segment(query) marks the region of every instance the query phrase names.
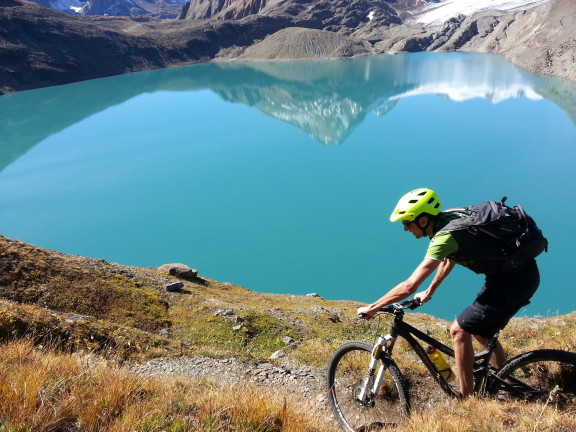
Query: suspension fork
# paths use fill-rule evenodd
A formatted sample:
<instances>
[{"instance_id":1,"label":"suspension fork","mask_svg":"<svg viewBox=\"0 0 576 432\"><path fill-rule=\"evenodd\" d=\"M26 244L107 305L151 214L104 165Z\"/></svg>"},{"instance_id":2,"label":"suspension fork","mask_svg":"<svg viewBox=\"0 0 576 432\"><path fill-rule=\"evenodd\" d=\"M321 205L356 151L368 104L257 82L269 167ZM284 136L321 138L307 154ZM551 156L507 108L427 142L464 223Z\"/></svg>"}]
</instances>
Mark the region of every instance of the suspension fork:
<instances>
[{"instance_id":1,"label":"suspension fork","mask_svg":"<svg viewBox=\"0 0 576 432\"><path fill-rule=\"evenodd\" d=\"M373 348L367 376L366 376L357 396L357 400L363 404L367 405L373 402L373 397L378 391L383 381L385 373L387 369L386 365L381 361L378 368L378 363L381 358L382 352L389 354L391 354L396 338L389 334L389 335L379 337Z\"/></svg>"}]
</instances>

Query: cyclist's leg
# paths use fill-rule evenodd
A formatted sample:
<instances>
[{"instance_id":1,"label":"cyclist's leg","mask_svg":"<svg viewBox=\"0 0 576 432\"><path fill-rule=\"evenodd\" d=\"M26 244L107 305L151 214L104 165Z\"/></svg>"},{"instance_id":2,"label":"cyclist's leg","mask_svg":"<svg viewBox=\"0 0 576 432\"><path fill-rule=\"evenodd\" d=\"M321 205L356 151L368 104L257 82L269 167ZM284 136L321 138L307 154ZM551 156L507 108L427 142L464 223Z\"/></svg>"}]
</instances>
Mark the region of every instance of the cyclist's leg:
<instances>
[{"instance_id":1,"label":"cyclist's leg","mask_svg":"<svg viewBox=\"0 0 576 432\"><path fill-rule=\"evenodd\" d=\"M471 334L484 343L497 332L506 326L509 320L524 306L528 304L539 284L539 272L534 260L523 268L496 276L487 276L485 284L474 302L459 315L451 328L451 333L453 340L457 365L461 366L459 374L461 381L461 392L464 397L469 394L469 381L472 375L473 362L468 351L472 346ZM504 363L505 357L502 347L498 342L493 362L500 365Z\"/></svg>"},{"instance_id":2,"label":"cyclist's leg","mask_svg":"<svg viewBox=\"0 0 576 432\"><path fill-rule=\"evenodd\" d=\"M454 321L450 329L450 333L453 341L454 354L458 375L460 392L462 397L466 397L472 394L474 385L473 382L473 374L474 352L472 341L472 334L461 328L457 321Z\"/></svg>"},{"instance_id":3,"label":"cyclist's leg","mask_svg":"<svg viewBox=\"0 0 576 432\"><path fill-rule=\"evenodd\" d=\"M533 261L522 268L499 275L487 276L484 286L473 303L457 317L457 321L462 329L472 334L485 338L490 338L498 331L504 328L512 317L524 306L528 305L532 296L538 287L540 279L537 264Z\"/></svg>"}]
</instances>

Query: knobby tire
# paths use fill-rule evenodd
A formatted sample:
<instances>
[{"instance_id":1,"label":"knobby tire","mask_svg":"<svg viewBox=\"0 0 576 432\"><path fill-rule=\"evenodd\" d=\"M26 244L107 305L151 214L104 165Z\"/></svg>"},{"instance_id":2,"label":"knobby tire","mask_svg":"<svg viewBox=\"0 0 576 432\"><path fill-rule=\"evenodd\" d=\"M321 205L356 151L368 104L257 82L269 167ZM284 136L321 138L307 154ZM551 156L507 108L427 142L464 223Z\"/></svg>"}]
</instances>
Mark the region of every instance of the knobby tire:
<instances>
[{"instance_id":1,"label":"knobby tire","mask_svg":"<svg viewBox=\"0 0 576 432\"><path fill-rule=\"evenodd\" d=\"M510 400L522 400L528 402L538 402L553 406L558 409L565 410L576 413L576 353L558 350L537 350L521 354L509 360L495 375L506 383L497 384L496 388L499 399Z\"/></svg>"},{"instance_id":2,"label":"knobby tire","mask_svg":"<svg viewBox=\"0 0 576 432\"><path fill-rule=\"evenodd\" d=\"M327 381L329 392L329 399L335 417L344 431L363 432L392 429L398 426L403 419L409 414L409 404L408 393L403 376L393 360L385 355L381 356L378 366L384 365L387 369L381 388L369 404L364 405L357 401L356 396L368 373L368 367L370 362L373 345L364 341L351 341L343 345L335 351L329 363Z\"/></svg>"}]
</instances>

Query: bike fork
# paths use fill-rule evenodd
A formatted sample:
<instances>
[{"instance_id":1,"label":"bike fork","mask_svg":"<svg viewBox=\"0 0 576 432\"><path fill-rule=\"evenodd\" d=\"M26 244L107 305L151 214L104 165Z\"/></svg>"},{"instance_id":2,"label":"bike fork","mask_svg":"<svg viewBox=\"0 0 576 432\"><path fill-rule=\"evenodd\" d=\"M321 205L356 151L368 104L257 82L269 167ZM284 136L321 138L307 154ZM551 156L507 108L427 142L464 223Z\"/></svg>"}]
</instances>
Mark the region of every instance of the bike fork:
<instances>
[{"instance_id":1,"label":"bike fork","mask_svg":"<svg viewBox=\"0 0 576 432\"><path fill-rule=\"evenodd\" d=\"M376 370L383 350L386 346L387 353L391 351L392 342L395 338L389 335L385 336L380 336L372 351L372 353L367 375L365 378L357 396L357 401L364 405L368 405L373 404L373 397L378 391L383 381L387 368L385 364L381 363L376 374Z\"/></svg>"}]
</instances>

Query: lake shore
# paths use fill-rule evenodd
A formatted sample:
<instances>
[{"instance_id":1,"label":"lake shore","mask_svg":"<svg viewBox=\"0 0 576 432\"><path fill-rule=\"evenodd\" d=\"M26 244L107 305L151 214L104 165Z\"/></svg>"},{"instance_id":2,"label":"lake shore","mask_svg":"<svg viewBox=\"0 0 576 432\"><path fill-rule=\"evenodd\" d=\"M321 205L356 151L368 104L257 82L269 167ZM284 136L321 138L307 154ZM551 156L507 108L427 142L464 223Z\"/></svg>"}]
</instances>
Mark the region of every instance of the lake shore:
<instances>
[{"instance_id":1,"label":"lake shore","mask_svg":"<svg viewBox=\"0 0 576 432\"><path fill-rule=\"evenodd\" d=\"M127 73L210 61L297 60L338 58L383 53L393 54L422 51L462 51L499 53L515 64L535 72L576 80L576 72L573 66L576 43L572 36L576 5L574 1L552 0L527 10L506 11L498 13L484 11L470 16L454 18L440 26L425 26L408 23L382 25L376 19L356 29L341 29L341 33L305 27L313 17L308 15L251 15L238 20L152 20L140 22L117 17L75 17L20 0L10 0L0 11L0 38L3 48L0 58L0 94ZM308 45L303 40L314 41Z\"/></svg>"}]
</instances>

